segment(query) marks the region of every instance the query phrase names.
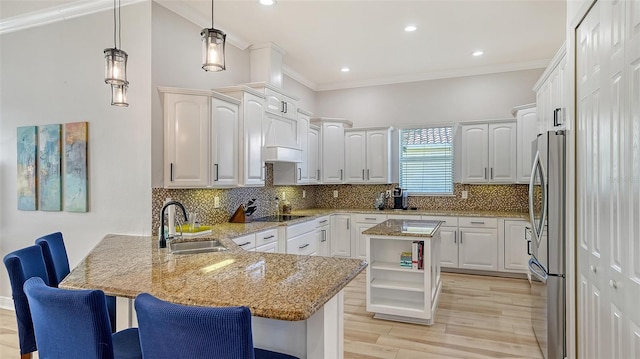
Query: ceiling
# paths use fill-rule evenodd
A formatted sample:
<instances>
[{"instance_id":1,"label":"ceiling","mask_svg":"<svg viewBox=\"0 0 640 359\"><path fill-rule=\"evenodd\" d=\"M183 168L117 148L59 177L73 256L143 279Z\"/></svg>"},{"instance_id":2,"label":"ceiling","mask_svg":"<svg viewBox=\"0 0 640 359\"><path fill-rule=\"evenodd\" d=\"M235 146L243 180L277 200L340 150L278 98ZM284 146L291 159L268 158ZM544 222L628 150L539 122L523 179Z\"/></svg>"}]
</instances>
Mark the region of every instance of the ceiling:
<instances>
[{"instance_id":1,"label":"ceiling","mask_svg":"<svg viewBox=\"0 0 640 359\"><path fill-rule=\"evenodd\" d=\"M275 6L267 7L259 4L257 0L215 0L215 27L228 33L232 44L242 48L252 44L274 43L285 50L283 61L286 74L317 90L353 87L545 67L565 40L566 0L501 0L497 1L477 0L421 0L417 1L389 0L368 1L364 0L279 0ZM0 0L0 21L44 11L90 3L101 3L108 8L113 2L109 0L45 0ZM154 0L205 28L210 26L211 2L207 0ZM403 31L406 25L415 25L418 29L411 33ZM484 51L484 55L475 57L471 53L478 50ZM341 72L341 67L350 67L350 72ZM121 0L124 5L135 0Z\"/></svg>"}]
</instances>

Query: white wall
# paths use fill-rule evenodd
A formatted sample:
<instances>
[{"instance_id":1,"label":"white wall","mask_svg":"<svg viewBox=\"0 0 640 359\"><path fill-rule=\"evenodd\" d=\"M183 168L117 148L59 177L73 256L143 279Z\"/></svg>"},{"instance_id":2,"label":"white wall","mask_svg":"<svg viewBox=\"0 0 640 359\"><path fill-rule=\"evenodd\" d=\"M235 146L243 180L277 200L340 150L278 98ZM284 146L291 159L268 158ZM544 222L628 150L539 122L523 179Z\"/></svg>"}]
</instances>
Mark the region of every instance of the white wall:
<instances>
[{"instance_id":1,"label":"white wall","mask_svg":"<svg viewBox=\"0 0 640 359\"><path fill-rule=\"evenodd\" d=\"M317 95L315 91L295 80L289 76L283 75L283 88L286 92L294 95L300 98L300 100L298 103L298 108L306 110L316 114L316 99Z\"/></svg>"},{"instance_id":2,"label":"white wall","mask_svg":"<svg viewBox=\"0 0 640 359\"><path fill-rule=\"evenodd\" d=\"M201 28L153 1L153 10L152 23L153 27L152 48L153 57L152 66L152 86L151 90L152 100L152 181L153 187L163 187L163 148L162 107L160 95L157 90L158 86L204 89L210 89L250 82L249 51L242 51L230 44L226 43L226 70L221 72L206 72L201 68L202 62L200 34Z\"/></svg>"},{"instance_id":3,"label":"white wall","mask_svg":"<svg viewBox=\"0 0 640 359\"><path fill-rule=\"evenodd\" d=\"M71 266L75 266L106 233L149 234L151 225L150 149L151 145L151 71L148 64L151 60L151 4L146 2L122 8L122 48L129 53L128 76L131 83L128 98L130 105L127 109L110 106L110 87L104 83L104 48L113 47L113 32L112 13L108 11L0 36L0 175L0 255L4 257L9 252L33 244L36 237L56 231L63 231ZM89 121L88 159L89 163L89 213L17 211L16 180L16 127L23 126L78 122ZM6 270L0 270L0 298L11 296Z\"/></svg>"},{"instance_id":4,"label":"white wall","mask_svg":"<svg viewBox=\"0 0 640 359\"><path fill-rule=\"evenodd\" d=\"M317 116L346 118L354 122L354 127L377 126L394 126L449 122L512 118L511 109L516 106L535 102L535 94L532 89L535 83L542 73L543 69L519 71L444 79L378 86L317 92Z\"/></svg>"}]
</instances>

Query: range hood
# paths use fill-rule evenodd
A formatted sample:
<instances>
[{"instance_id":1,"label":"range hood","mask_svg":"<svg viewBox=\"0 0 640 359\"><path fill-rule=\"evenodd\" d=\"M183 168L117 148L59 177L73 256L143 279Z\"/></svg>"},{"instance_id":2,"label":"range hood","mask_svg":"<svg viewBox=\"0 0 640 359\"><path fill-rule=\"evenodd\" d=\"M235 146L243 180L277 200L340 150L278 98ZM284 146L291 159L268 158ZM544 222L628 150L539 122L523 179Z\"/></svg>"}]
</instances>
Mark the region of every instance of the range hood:
<instances>
[{"instance_id":1,"label":"range hood","mask_svg":"<svg viewBox=\"0 0 640 359\"><path fill-rule=\"evenodd\" d=\"M297 142L298 125L296 120L288 119L278 119L274 117L266 121L268 127L263 129L263 158L264 162L287 162L291 163L302 162L302 151ZM250 49L250 78L252 83L265 83L267 87L278 89L282 89L282 58L285 53L283 49L273 43L258 45L252 45Z\"/></svg>"}]
</instances>

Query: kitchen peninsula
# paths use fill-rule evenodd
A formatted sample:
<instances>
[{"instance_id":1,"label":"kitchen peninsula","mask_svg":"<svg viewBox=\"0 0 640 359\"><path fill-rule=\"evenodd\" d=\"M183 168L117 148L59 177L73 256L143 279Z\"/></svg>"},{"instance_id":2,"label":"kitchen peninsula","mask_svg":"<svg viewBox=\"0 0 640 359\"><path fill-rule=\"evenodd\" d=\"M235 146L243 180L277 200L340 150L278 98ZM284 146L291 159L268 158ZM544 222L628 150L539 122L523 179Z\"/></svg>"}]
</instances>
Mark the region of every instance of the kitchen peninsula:
<instances>
[{"instance_id":1,"label":"kitchen peninsula","mask_svg":"<svg viewBox=\"0 0 640 359\"><path fill-rule=\"evenodd\" d=\"M304 358L343 358L343 288L368 265L366 261L354 259L293 255L287 254L245 252L230 239L218 238L228 251L183 255L174 255L167 248L159 249L157 239L149 236L110 235L105 237L60 284L61 289L101 289L108 295L118 296L118 328L137 325L131 301L140 293L145 292L174 303L203 306L248 306L251 310L255 346Z\"/></svg>"},{"instance_id":2,"label":"kitchen peninsula","mask_svg":"<svg viewBox=\"0 0 640 359\"><path fill-rule=\"evenodd\" d=\"M365 231L367 259L371 265L367 267L367 284L366 289L367 311L376 313L374 318L414 323L426 325L433 325L436 309L442 286L440 272L440 231L441 221L427 220L409 220L389 219ZM406 267L401 265L401 256L406 252L413 264Z\"/></svg>"}]
</instances>

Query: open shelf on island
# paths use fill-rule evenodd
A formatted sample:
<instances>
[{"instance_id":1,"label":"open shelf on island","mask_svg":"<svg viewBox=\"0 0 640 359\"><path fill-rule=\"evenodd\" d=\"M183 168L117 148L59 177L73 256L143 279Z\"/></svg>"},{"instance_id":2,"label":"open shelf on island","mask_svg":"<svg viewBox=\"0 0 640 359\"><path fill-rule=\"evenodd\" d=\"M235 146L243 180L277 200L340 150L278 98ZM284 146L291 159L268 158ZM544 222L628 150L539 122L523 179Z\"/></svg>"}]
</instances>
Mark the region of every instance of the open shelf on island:
<instances>
[{"instance_id":1,"label":"open shelf on island","mask_svg":"<svg viewBox=\"0 0 640 359\"><path fill-rule=\"evenodd\" d=\"M424 282L413 282L403 281L391 280L376 278L370 284L372 288L377 288L397 290L405 291L420 292L424 292Z\"/></svg>"},{"instance_id":2,"label":"open shelf on island","mask_svg":"<svg viewBox=\"0 0 640 359\"><path fill-rule=\"evenodd\" d=\"M418 302L405 300L402 298L392 298L394 299L386 298L377 298L371 301L371 305L380 308L384 307L391 309L399 309L407 311L415 311L415 315L424 314L425 310L424 302Z\"/></svg>"},{"instance_id":3,"label":"open shelf on island","mask_svg":"<svg viewBox=\"0 0 640 359\"><path fill-rule=\"evenodd\" d=\"M375 261L371 264L371 269L386 270L391 271L410 272L421 273L421 274L425 271L422 269L414 269L406 267L401 267L399 263L395 262Z\"/></svg>"}]
</instances>

